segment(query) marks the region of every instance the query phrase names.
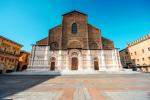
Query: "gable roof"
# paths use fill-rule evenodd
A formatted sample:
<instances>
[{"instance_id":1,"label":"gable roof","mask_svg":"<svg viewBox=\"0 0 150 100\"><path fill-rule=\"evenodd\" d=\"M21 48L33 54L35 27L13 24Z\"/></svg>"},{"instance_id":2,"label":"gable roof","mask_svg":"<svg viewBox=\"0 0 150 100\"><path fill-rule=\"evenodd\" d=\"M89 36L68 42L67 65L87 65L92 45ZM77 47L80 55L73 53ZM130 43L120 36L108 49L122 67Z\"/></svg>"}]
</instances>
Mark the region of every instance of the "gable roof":
<instances>
[{"instance_id":1,"label":"gable roof","mask_svg":"<svg viewBox=\"0 0 150 100\"><path fill-rule=\"evenodd\" d=\"M102 40L107 40L105 41L113 42L113 41L109 39L102 36Z\"/></svg>"},{"instance_id":2,"label":"gable roof","mask_svg":"<svg viewBox=\"0 0 150 100\"><path fill-rule=\"evenodd\" d=\"M36 42L37 45L47 45L48 43L48 37L46 37Z\"/></svg>"},{"instance_id":3,"label":"gable roof","mask_svg":"<svg viewBox=\"0 0 150 100\"><path fill-rule=\"evenodd\" d=\"M74 10L72 11L71 11L62 15L63 16L74 13L77 13L87 16L87 14Z\"/></svg>"}]
</instances>

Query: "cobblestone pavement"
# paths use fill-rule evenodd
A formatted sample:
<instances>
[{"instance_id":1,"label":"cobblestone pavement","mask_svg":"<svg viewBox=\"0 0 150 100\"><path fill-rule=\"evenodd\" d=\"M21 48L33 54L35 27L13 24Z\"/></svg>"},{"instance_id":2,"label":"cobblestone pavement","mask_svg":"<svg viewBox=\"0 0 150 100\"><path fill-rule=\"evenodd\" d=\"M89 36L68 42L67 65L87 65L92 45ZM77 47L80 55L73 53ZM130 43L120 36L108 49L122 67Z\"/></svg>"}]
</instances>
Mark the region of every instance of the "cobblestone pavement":
<instances>
[{"instance_id":1,"label":"cobblestone pavement","mask_svg":"<svg viewBox=\"0 0 150 100\"><path fill-rule=\"evenodd\" d=\"M82 75L62 76L26 76L20 75L22 76L16 75L0 75L0 99L4 99L5 100L9 99L18 100L150 100L150 74L147 74L142 73L138 74L128 74L124 75L110 74L89 75Z\"/></svg>"}]
</instances>

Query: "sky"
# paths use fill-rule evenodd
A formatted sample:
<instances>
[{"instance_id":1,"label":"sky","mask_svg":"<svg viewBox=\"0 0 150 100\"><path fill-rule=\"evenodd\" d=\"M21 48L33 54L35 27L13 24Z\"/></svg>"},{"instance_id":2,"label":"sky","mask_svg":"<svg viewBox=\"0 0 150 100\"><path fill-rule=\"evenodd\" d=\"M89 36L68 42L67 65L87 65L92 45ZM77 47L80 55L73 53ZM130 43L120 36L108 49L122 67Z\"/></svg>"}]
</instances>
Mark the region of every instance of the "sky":
<instances>
[{"instance_id":1,"label":"sky","mask_svg":"<svg viewBox=\"0 0 150 100\"><path fill-rule=\"evenodd\" d=\"M37 41L48 36L48 30L53 27L58 25L61 24L62 16L62 14L66 13L73 10L78 10L88 15L88 23L89 23L98 28L102 31L102 36L103 36L110 39L114 41L115 47L120 49L118 50L120 50L126 47L126 44L135 40L145 35L150 33L150 0L0 0L0 35L1 35L12 40L21 44L24 45L22 49L30 52L32 47L31 44L35 44L36 42Z\"/></svg>"}]
</instances>

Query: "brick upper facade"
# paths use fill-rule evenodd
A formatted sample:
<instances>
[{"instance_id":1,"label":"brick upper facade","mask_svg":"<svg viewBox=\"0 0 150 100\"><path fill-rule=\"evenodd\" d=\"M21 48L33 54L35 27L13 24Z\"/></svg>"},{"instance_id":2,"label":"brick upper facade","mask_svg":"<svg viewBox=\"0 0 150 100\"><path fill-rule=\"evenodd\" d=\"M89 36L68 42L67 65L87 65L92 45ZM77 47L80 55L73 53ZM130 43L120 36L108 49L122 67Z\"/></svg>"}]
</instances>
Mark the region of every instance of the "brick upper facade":
<instances>
[{"instance_id":1,"label":"brick upper facade","mask_svg":"<svg viewBox=\"0 0 150 100\"><path fill-rule=\"evenodd\" d=\"M45 38L41 40L36 43L38 45L49 45L51 49L71 49L75 48L80 49L114 49L114 45L112 41L101 36L101 31L97 28L89 24L87 20L87 15L83 13L77 11L73 11L68 13L67 13L63 15L62 22L62 24L55 27L49 30L49 32L48 37Z\"/></svg>"}]
</instances>

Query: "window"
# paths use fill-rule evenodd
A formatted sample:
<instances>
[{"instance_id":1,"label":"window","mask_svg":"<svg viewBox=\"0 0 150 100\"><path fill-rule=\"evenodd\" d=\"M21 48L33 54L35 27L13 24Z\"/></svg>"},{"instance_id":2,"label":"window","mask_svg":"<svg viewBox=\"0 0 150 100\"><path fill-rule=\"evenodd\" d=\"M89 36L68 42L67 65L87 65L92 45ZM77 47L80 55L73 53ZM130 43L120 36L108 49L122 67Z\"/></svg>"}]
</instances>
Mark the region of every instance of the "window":
<instances>
[{"instance_id":1,"label":"window","mask_svg":"<svg viewBox=\"0 0 150 100\"><path fill-rule=\"evenodd\" d=\"M136 60L139 61L139 59Z\"/></svg>"},{"instance_id":2,"label":"window","mask_svg":"<svg viewBox=\"0 0 150 100\"><path fill-rule=\"evenodd\" d=\"M16 54L16 51L14 51L14 54Z\"/></svg>"},{"instance_id":3,"label":"window","mask_svg":"<svg viewBox=\"0 0 150 100\"><path fill-rule=\"evenodd\" d=\"M150 47L148 49L150 52Z\"/></svg>"},{"instance_id":4,"label":"window","mask_svg":"<svg viewBox=\"0 0 150 100\"><path fill-rule=\"evenodd\" d=\"M135 59L132 59L133 62L135 62Z\"/></svg>"},{"instance_id":5,"label":"window","mask_svg":"<svg viewBox=\"0 0 150 100\"><path fill-rule=\"evenodd\" d=\"M4 48L4 52L6 52L6 50L8 49Z\"/></svg>"},{"instance_id":6,"label":"window","mask_svg":"<svg viewBox=\"0 0 150 100\"><path fill-rule=\"evenodd\" d=\"M141 59L144 61L144 58Z\"/></svg>"},{"instance_id":7,"label":"window","mask_svg":"<svg viewBox=\"0 0 150 100\"><path fill-rule=\"evenodd\" d=\"M128 54L127 50L125 53Z\"/></svg>"},{"instance_id":8,"label":"window","mask_svg":"<svg viewBox=\"0 0 150 100\"><path fill-rule=\"evenodd\" d=\"M135 54L136 56L136 52L134 52Z\"/></svg>"},{"instance_id":9,"label":"window","mask_svg":"<svg viewBox=\"0 0 150 100\"><path fill-rule=\"evenodd\" d=\"M72 33L75 34L77 33L77 25L78 24L74 23L72 25Z\"/></svg>"},{"instance_id":10,"label":"window","mask_svg":"<svg viewBox=\"0 0 150 100\"><path fill-rule=\"evenodd\" d=\"M143 54L144 53L144 49L142 49Z\"/></svg>"},{"instance_id":11,"label":"window","mask_svg":"<svg viewBox=\"0 0 150 100\"><path fill-rule=\"evenodd\" d=\"M50 49L55 50L56 48L57 50L59 46L57 42L52 42L50 45Z\"/></svg>"},{"instance_id":12,"label":"window","mask_svg":"<svg viewBox=\"0 0 150 100\"><path fill-rule=\"evenodd\" d=\"M140 64L137 64L137 66L140 66Z\"/></svg>"},{"instance_id":13,"label":"window","mask_svg":"<svg viewBox=\"0 0 150 100\"><path fill-rule=\"evenodd\" d=\"M150 60L150 57L147 58Z\"/></svg>"}]
</instances>

